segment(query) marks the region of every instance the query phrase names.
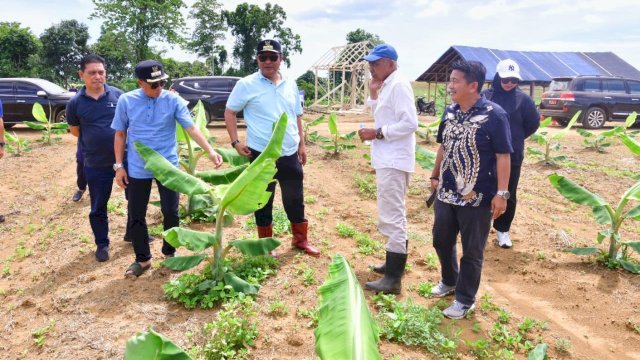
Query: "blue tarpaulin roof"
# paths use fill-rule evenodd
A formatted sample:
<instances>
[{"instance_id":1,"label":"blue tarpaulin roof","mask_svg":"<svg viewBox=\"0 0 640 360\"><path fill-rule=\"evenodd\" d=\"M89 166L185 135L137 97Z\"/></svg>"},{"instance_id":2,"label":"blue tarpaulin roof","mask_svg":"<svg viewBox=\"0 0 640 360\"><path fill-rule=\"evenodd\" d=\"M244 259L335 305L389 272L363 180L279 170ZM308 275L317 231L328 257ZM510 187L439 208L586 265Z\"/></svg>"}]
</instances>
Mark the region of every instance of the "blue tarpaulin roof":
<instances>
[{"instance_id":1,"label":"blue tarpaulin roof","mask_svg":"<svg viewBox=\"0 0 640 360\"><path fill-rule=\"evenodd\" d=\"M500 60L509 58L515 60L519 65L523 82L546 83L550 82L554 77L584 75L618 76L640 80L640 72L615 54L611 52L551 52L529 51L514 51L454 45L450 48L420 76L415 80L420 81L445 82L450 72L450 64L457 60L472 60L482 62L487 69L486 81L491 81L494 77L497 64Z\"/></svg>"}]
</instances>

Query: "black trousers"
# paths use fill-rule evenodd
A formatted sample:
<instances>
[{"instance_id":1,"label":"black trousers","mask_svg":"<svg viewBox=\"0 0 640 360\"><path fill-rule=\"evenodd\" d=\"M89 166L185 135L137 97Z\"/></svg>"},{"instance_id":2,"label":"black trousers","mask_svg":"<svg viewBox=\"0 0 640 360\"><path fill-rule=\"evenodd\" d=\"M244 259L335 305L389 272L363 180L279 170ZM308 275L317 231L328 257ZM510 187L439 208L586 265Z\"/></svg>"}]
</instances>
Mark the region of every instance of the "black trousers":
<instances>
[{"instance_id":1,"label":"black trousers","mask_svg":"<svg viewBox=\"0 0 640 360\"><path fill-rule=\"evenodd\" d=\"M129 177L129 184L127 185L128 197L128 211L129 217L127 234L130 234L136 257L136 262L144 262L150 260L152 256L150 250L148 229L146 221L147 206L149 201L152 183L152 179L137 179ZM178 213L179 199L179 193L173 191L163 186L160 182L156 180L161 204L161 209L163 216L163 226L164 230L179 226L179 217ZM175 253L175 248L163 240L162 253L165 255L170 255Z\"/></svg>"},{"instance_id":2,"label":"black trousers","mask_svg":"<svg viewBox=\"0 0 640 360\"><path fill-rule=\"evenodd\" d=\"M484 251L490 227L492 214L489 206L476 207L451 205L436 199L434 208L433 245L440 260L442 281L447 286L456 286L455 297L458 302L467 305L473 304L479 287L484 257ZM459 265L457 254L457 235L461 234L461 239L463 254Z\"/></svg>"},{"instance_id":3,"label":"black trousers","mask_svg":"<svg viewBox=\"0 0 640 360\"><path fill-rule=\"evenodd\" d=\"M493 226L496 231L505 232L509 231L512 223L515 216L517 201L517 189L521 172L521 164L512 164L511 167L508 189L511 197L507 201L507 207L505 212L493 222Z\"/></svg>"},{"instance_id":4,"label":"black trousers","mask_svg":"<svg viewBox=\"0 0 640 360\"><path fill-rule=\"evenodd\" d=\"M76 159L76 168L77 182L77 186L79 190L85 191L87 187L87 181L86 176L84 170L84 156L81 149L79 142L77 146Z\"/></svg>"},{"instance_id":5,"label":"black trousers","mask_svg":"<svg viewBox=\"0 0 640 360\"><path fill-rule=\"evenodd\" d=\"M288 218L291 223L301 223L305 221L304 211L303 174L303 168L298 158L297 152L292 155L280 157L276 162L277 171L274 177L280 185L283 205ZM268 226L272 224L273 218L272 214L275 191L275 183L271 183L266 189L272 193L265 207L254 212L257 226ZM251 161L255 160L261 152L250 149L252 154Z\"/></svg>"}]
</instances>

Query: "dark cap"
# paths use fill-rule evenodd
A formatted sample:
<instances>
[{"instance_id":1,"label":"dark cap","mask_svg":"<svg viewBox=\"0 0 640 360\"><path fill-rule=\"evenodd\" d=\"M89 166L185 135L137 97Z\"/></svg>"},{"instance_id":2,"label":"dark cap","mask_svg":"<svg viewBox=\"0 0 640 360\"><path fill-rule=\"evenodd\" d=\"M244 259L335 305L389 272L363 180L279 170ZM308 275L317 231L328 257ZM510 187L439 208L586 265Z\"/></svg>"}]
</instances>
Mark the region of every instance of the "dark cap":
<instances>
[{"instance_id":1,"label":"dark cap","mask_svg":"<svg viewBox=\"0 0 640 360\"><path fill-rule=\"evenodd\" d=\"M157 82L163 80L170 78L164 71L163 67L161 63L155 60L146 60L138 63L135 67L135 73L137 78L146 82L151 83Z\"/></svg>"},{"instance_id":2,"label":"dark cap","mask_svg":"<svg viewBox=\"0 0 640 360\"><path fill-rule=\"evenodd\" d=\"M266 39L268 40L263 40L259 42L257 48L257 52L258 54L262 52L272 52L280 54L281 52L281 45L278 41L271 39Z\"/></svg>"}]
</instances>

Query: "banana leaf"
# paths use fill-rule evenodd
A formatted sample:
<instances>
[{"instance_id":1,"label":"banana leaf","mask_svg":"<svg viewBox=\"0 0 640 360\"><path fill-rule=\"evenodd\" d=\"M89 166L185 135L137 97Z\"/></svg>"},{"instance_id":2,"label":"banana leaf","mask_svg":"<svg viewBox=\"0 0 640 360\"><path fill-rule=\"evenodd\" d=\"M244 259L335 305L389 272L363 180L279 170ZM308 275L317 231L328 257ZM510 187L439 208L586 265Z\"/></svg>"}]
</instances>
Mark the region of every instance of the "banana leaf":
<instances>
[{"instance_id":1,"label":"banana leaf","mask_svg":"<svg viewBox=\"0 0 640 360\"><path fill-rule=\"evenodd\" d=\"M239 240L231 241L230 244L240 251L243 255L254 256L264 255L269 254L269 252L277 248L281 243L276 239L272 237L267 238L251 239Z\"/></svg>"},{"instance_id":2,"label":"banana leaf","mask_svg":"<svg viewBox=\"0 0 640 360\"><path fill-rule=\"evenodd\" d=\"M624 244L632 248L637 252L640 254L640 241L636 241L634 242L625 242Z\"/></svg>"},{"instance_id":3,"label":"banana leaf","mask_svg":"<svg viewBox=\"0 0 640 360\"><path fill-rule=\"evenodd\" d=\"M624 269L635 274L640 274L640 264L633 263L625 260L620 260L620 264L622 265Z\"/></svg>"},{"instance_id":4,"label":"banana leaf","mask_svg":"<svg viewBox=\"0 0 640 360\"><path fill-rule=\"evenodd\" d=\"M207 193L211 190L211 186L198 178L182 171L169 162L168 160L154 150L140 142L136 141L134 144L137 151L145 162L145 169L151 171L156 179L162 183L166 187L174 191L185 194L190 196L194 195Z\"/></svg>"},{"instance_id":5,"label":"banana leaf","mask_svg":"<svg viewBox=\"0 0 640 360\"><path fill-rule=\"evenodd\" d=\"M547 353L548 349L548 345L544 343L540 343L542 344L539 344L530 352L528 356L528 360L544 360L548 359Z\"/></svg>"},{"instance_id":6,"label":"banana leaf","mask_svg":"<svg viewBox=\"0 0 640 360\"><path fill-rule=\"evenodd\" d=\"M630 113L625 121L625 125L624 126L625 128L629 128L630 127L636 123L637 113L638 112L632 111L634 112Z\"/></svg>"},{"instance_id":7,"label":"banana leaf","mask_svg":"<svg viewBox=\"0 0 640 360\"><path fill-rule=\"evenodd\" d=\"M323 115L312 121L307 123L308 128L309 127L312 127L318 125L324 121L324 115Z\"/></svg>"},{"instance_id":8,"label":"banana leaf","mask_svg":"<svg viewBox=\"0 0 640 360\"><path fill-rule=\"evenodd\" d=\"M619 137L622 143L635 155L636 155L640 156L640 143L631 137L625 134L620 134Z\"/></svg>"},{"instance_id":9,"label":"banana leaf","mask_svg":"<svg viewBox=\"0 0 640 360\"><path fill-rule=\"evenodd\" d=\"M223 161L228 163L232 166L238 166L249 163L249 158L241 155L234 149L230 148L215 148L216 152L220 154L223 159Z\"/></svg>"},{"instance_id":10,"label":"banana leaf","mask_svg":"<svg viewBox=\"0 0 640 360\"><path fill-rule=\"evenodd\" d=\"M542 121L540 123L539 128L544 128L550 126L552 122L553 121L551 117L547 117Z\"/></svg>"},{"instance_id":11,"label":"banana leaf","mask_svg":"<svg viewBox=\"0 0 640 360\"><path fill-rule=\"evenodd\" d=\"M38 123L36 123L29 121L25 121L24 124L33 129L38 130L46 130L47 128L46 126Z\"/></svg>"},{"instance_id":12,"label":"banana leaf","mask_svg":"<svg viewBox=\"0 0 640 360\"><path fill-rule=\"evenodd\" d=\"M158 360L191 360L192 358L168 338L150 328L148 332L139 333L130 338L127 342L124 358L126 360L147 360L151 359Z\"/></svg>"},{"instance_id":13,"label":"banana leaf","mask_svg":"<svg viewBox=\"0 0 640 360\"><path fill-rule=\"evenodd\" d=\"M560 139L566 135L571 127L575 124L579 117L582 111L578 111L572 118L569 122L566 127L552 136L552 139L556 139L556 140Z\"/></svg>"},{"instance_id":14,"label":"banana leaf","mask_svg":"<svg viewBox=\"0 0 640 360\"><path fill-rule=\"evenodd\" d=\"M337 117L335 113L331 113L328 120L328 125L330 133L335 136L339 134L338 132L337 123L336 119Z\"/></svg>"},{"instance_id":15,"label":"banana leaf","mask_svg":"<svg viewBox=\"0 0 640 360\"><path fill-rule=\"evenodd\" d=\"M276 172L275 163L280 156L282 148L283 139L286 129L288 120L284 112L280 119L276 122L272 136L264 151L260 154L232 184L228 185L218 185L215 190L218 197L222 199L219 206L233 214L237 214L244 215L249 214L264 206L270 195L267 189L268 184L272 181Z\"/></svg>"},{"instance_id":16,"label":"banana leaf","mask_svg":"<svg viewBox=\"0 0 640 360\"><path fill-rule=\"evenodd\" d=\"M208 183L215 185L226 184L230 184L248 167L248 163L243 165L237 166L220 170L214 170L199 172L195 175Z\"/></svg>"},{"instance_id":17,"label":"banana leaf","mask_svg":"<svg viewBox=\"0 0 640 360\"><path fill-rule=\"evenodd\" d=\"M41 104L36 102L33 106L32 109L32 114L34 117L38 122L47 123L49 122L45 112Z\"/></svg>"},{"instance_id":18,"label":"banana leaf","mask_svg":"<svg viewBox=\"0 0 640 360\"><path fill-rule=\"evenodd\" d=\"M241 292L248 295L253 295L257 294L260 288L260 285L251 284L232 273L228 273L224 274L224 283L229 285L237 292Z\"/></svg>"},{"instance_id":19,"label":"banana leaf","mask_svg":"<svg viewBox=\"0 0 640 360\"><path fill-rule=\"evenodd\" d=\"M193 119L194 124L206 138L209 133L207 126L207 122L206 112L204 106L200 100L193 109L195 115ZM186 132L178 122L176 122L176 140L185 144L188 140L191 144L192 148L199 147L199 146Z\"/></svg>"},{"instance_id":20,"label":"banana leaf","mask_svg":"<svg viewBox=\"0 0 640 360\"><path fill-rule=\"evenodd\" d=\"M199 255L185 256L181 256L171 257L164 260L161 264L166 267L176 271L184 271L192 268L196 266L202 262L207 256L204 254L197 254Z\"/></svg>"},{"instance_id":21,"label":"banana leaf","mask_svg":"<svg viewBox=\"0 0 640 360\"><path fill-rule=\"evenodd\" d=\"M591 192L563 176L554 173L548 176L548 178L553 186L567 199L576 203L593 207L600 206L609 206L606 202L596 194L592 193Z\"/></svg>"},{"instance_id":22,"label":"banana leaf","mask_svg":"<svg viewBox=\"0 0 640 360\"><path fill-rule=\"evenodd\" d=\"M379 339L377 326L370 313L363 293L357 278L344 257L338 254L333 258L326 281L319 289L320 299L320 308L318 314L318 325L314 332L316 343L315 349L318 356L324 360L363 360L382 359L377 347Z\"/></svg>"},{"instance_id":23,"label":"banana leaf","mask_svg":"<svg viewBox=\"0 0 640 360\"><path fill-rule=\"evenodd\" d=\"M13 135L7 131L6 133L5 131L5 136L6 140L10 142L15 143L17 142L17 136L14 131Z\"/></svg>"},{"instance_id":24,"label":"banana leaf","mask_svg":"<svg viewBox=\"0 0 640 360\"><path fill-rule=\"evenodd\" d=\"M165 240L174 247L177 248L183 246L191 251L200 252L211 246L215 243L215 234L209 232L205 232L188 229L178 227L174 227L162 233Z\"/></svg>"},{"instance_id":25,"label":"banana leaf","mask_svg":"<svg viewBox=\"0 0 640 360\"><path fill-rule=\"evenodd\" d=\"M585 247L583 248L575 248L567 250L567 252L577 255L593 255L601 251L597 248L593 247Z\"/></svg>"},{"instance_id":26,"label":"banana leaf","mask_svg":"<svg viewBox=\"0 0 640 360\"><path fill-rule=\"evenodd\" d=\"M416 145L415 154L416 160L421 167L426 170L432 170L435 165L436 153L426 148Z\"/></svg>"},{"instance_id":27,"label":"banana leaf","mask_svg":"<svg viewBox=\"0 0 640 360\"><path fill-rule=\"evenodd\" d=\"M640 201L640 182L636 182L633 186L626 190L622 197L623 200L628 199L637 200L635 201Z\"/></svg>"}]
</instances>

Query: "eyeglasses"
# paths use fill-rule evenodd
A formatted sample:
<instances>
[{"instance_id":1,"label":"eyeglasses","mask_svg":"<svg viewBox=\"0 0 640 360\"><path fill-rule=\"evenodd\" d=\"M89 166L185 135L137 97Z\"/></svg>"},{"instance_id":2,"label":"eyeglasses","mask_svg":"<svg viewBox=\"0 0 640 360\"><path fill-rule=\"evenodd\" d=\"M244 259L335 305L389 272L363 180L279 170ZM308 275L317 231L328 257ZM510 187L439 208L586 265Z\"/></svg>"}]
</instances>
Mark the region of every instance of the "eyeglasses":
<instances>
[{"instance_id":1,"label":"eyeglasses","mask_svg":"<svg viewBox=\"0 0 640 360\"><path fill-rule=\"evenodd\" d=\"M277 54L268 54L270 55L264 54L260 54L258 56L258 60L261 62L265 62L268 58L271 62L275 62L279 59L279 55Z\"/></svg>"},{"instance_id":2,"label":"eyeglasses","mask_svg":"<svg viewBox=\"0 0 640 360\"><path fill-rule=\"evenodd\" d=\"M507 84L509 83L516 84L520 81L518 79L514 77L509 77L511 78L502 78L501 80L502 84Z\"/></svg>"},{"instance_id":3,"label":"eyeglasses","mask_svg":"<svg viewBox=\"0 0 640 360\"><path fill-rule=\"evenodd\" d=\"M166 80L162 80L154 83L147 83L150 85L151 89L157 89L159 87L164 87L166 85L167 81Z\"/></svg>"}]
</instances>

